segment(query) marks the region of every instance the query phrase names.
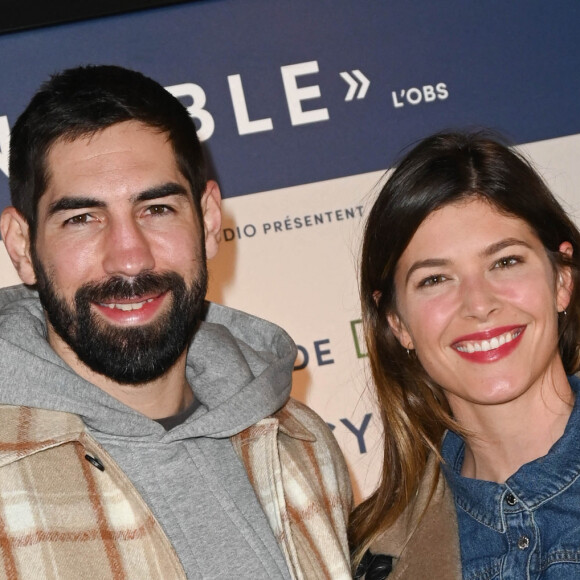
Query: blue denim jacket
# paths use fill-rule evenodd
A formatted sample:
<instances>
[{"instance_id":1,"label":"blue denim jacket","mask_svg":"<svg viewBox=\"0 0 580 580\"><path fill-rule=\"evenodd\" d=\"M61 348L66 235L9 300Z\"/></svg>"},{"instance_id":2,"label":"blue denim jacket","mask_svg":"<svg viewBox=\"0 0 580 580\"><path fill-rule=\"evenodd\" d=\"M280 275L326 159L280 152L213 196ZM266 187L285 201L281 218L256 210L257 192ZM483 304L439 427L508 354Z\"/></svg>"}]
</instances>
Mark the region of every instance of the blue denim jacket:
<instances>
[{"instance_id":1,"label":"blue denim jacket","mask_svg":"<svg viewBox=\"0 0 580 580\"><path fill-rule=\"evenodd\" d=\"M464 441L454 433L448 432L443 441L442 453L445 463L443 470L454 494L458 520L462 566L464 580L566 580L580 579L580 396L580 379L569 376L570 383L576 394L576 402L563 435L552 447L547 455L524 465L503 484L467 478L460 475L464 454Z\"/></svg>"}]
</instances>

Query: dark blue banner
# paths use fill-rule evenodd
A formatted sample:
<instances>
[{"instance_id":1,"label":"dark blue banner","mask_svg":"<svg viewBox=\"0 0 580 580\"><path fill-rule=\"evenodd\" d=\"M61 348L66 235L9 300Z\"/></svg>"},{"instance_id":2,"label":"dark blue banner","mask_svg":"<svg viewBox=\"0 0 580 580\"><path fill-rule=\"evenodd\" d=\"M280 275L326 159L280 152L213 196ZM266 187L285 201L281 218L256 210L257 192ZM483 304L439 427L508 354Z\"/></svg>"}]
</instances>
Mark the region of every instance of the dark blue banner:
<instances>
[{"instance_id":1,"label":"dark blue banner","mask_svg":"<svg viewBox=\"0 0 580 580\"><path fill-rule=\"evenodd\" d=\"M500 130L517 143L536 141L580 132L580 4L575 0L548 3L534 0L470 2L463 0L382 1L340 0L215 0L181 5L0 36L0 206L7 204L7 132L40 83L52 73L66 67L90 63L113 63L144 71L180 97L195 117L225 197L234 196L388 168L402 147L429 133L443 128L484 125Z\"/></svg>"}]
</instances>

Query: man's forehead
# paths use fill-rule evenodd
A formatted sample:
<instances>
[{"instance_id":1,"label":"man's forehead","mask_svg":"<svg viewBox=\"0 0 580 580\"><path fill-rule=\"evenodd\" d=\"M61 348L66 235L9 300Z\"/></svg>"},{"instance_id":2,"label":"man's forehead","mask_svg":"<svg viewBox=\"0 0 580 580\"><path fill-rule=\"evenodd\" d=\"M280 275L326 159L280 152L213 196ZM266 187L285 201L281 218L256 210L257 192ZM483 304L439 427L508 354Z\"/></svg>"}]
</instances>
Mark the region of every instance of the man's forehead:
<instances>
[{"instance_id":1,"label":"man's forehead","mask_svg":"<svg viewBox=\"0 0 580 580\"><path fill-rule=\"evenodd\" d=\"M160 182L169 181L181 182L189 187L188 180L179 167L175 153L167 134L154 127L135 121L127 121L112 125L101 130L75 135L64 135L56 140L49 149L46 156L45 170L47 190L58 181L59 187L69 182L98 184L101 180L103 183L128 180L137 183L140 175L144 181L153 179Z\"/></svg>"},{"instance_id":2,"label":"man's forehead","mask_svg":"<svg viewBox=\"0 0 580 580\"><path fill-rule=\"evenodd\" d=\"M50 144L47 149L47 155L56 150L63 148L74 150L81 150L92 145L95 141L99 141L103 136L110 137L110 140L116 140L120 142L132 136L137 139L144 134L159 136L171 147L169 133L157 127L135 120L125 120L102 127L88 129L74 128L55 138Z\"/></svg>"}]
</instances>

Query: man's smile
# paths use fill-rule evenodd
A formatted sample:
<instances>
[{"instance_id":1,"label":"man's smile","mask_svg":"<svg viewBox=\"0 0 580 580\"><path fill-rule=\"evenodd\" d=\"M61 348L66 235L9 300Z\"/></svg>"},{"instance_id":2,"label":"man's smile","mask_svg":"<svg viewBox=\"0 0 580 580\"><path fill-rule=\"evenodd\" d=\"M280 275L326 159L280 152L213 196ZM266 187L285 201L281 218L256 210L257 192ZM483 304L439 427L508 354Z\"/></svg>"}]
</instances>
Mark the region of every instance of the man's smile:
<instances>
[{"instance_id":1,"label":"man's smile","mask_svg":"<svg viewBox=\"0 0 580 580\"><path fill-rule=\"evenodd\" d=\"M127 299L116 299L110 302L92 302L93 306L107 319L115 323L128 324L145 324L151 322L161 308L164 303L169 291L153 296L149 296L145 298L141 296Z\"/></svg>"},{"instance_id":2,"label":"man's smile","mask_svg":"<svg viewBox=\"0 0 580 580\"><path fill-rule=\"evenodd\" d=\"M122 303L100 303L100 307L101 306L112 309L117 309L125 311L137 310L142 308L145 304L154 300L151 298L143 301L131 303L132 302Z\"/></svg>"}]
</instances>

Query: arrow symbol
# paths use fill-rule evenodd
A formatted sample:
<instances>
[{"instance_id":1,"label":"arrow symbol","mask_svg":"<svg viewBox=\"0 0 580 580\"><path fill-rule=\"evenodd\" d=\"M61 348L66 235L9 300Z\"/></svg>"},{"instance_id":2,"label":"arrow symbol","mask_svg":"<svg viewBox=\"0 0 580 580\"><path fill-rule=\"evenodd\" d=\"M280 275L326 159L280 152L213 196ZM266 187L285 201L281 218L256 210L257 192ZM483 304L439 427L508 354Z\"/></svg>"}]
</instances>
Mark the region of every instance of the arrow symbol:
<instances>
[{"instance_id":1,"label":"arrow symbol","mask_svg":"<svg viewBox=\"0 0 580 580\"><path fill-rule=\"evenodd\" d=\"M349 86L345 99L346 102L353 100L356 94L356 99L363 99L366 95L368 89L370 85L370 81L360 70L356 69L356 70L351 71L353 76L347 72L341 72L340 75ZM360 91L359 88L359 82L360 84ZM356 79L352 77L356 77Z\"/></svg>"}]
</instances>

